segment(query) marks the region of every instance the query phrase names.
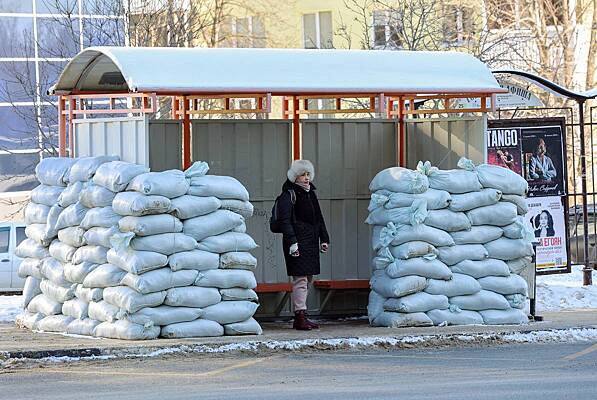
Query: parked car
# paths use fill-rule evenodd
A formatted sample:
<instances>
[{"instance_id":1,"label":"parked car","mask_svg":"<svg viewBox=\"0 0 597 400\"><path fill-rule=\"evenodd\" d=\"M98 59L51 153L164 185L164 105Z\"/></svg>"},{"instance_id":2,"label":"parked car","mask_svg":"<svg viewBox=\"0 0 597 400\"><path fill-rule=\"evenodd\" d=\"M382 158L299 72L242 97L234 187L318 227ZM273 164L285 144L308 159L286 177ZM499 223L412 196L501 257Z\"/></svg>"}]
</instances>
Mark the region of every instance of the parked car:
<instances>
[{"instance_id":1,"label":"parked car","mask_svg":"<svg viewBox=\"0 0 597 400\"><path fill-rule=\"evenodd\" d=\"M26 238L25 233L25 224L16 222L0 223L0 292L11 292L22 291L24 284L24 279L20 278L17 274L21 259L14 254L17 246Z\"/></svg>"},{"instance_id":2,"label":"parked car","mask_svg":"<svg viewBox=\"0 0 597 400\"><path fill-rule=\"evenodd\" d=\"M582 205L578 205L569 209L569 233L570 255L572 264L584 264L584 235L583 212ZM597 228L596 224L597 216L595 204L588 204L588 222L589 244L589 260L597 263L597 249L596 244L597 240Z\"/></svg>"}]
</instances>

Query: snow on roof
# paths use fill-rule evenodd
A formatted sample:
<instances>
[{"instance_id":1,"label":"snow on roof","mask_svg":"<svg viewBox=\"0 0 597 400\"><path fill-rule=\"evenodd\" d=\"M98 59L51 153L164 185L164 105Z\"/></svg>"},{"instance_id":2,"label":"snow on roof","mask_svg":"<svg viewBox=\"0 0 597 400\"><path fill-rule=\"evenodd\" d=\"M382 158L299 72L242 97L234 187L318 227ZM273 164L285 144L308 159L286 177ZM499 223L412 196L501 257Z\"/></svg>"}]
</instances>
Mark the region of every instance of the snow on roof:
<instances>
[{"instance_id":1,"label":"snow on roof","mask_svg":"<svg viewBox=\"0 0 597 400\"><path fill-rule=\"evenodd\" d=\"M68 94L74 91L82 92L91 91L106 93L121 91L140 92L185 93L268 93L277 94L346 93L428 94L439 93L491 93L504 92L486 66L471 55L457 52L429 52L340 50L189 48L90 47L73 58L65 68L55 86L50 89L50 94Z\"/></svg>"}]
</instances>

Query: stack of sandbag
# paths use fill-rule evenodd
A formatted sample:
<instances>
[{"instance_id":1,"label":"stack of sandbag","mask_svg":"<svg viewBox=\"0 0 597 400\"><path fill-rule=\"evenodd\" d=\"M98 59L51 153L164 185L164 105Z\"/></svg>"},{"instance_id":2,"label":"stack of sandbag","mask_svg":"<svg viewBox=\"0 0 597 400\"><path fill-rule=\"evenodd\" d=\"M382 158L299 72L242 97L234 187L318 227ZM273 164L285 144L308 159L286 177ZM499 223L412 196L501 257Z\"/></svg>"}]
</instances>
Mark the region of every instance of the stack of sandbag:
<instances>
[{"instance_id":1,"label":"stack of sandbag","mask_svg":"<svg viewBox=\"0 0 597 400\"><path fill-rule=\"evenodd\" d=\"M373 260L372 289L369 300L369 317L371 325L397 327L454 324L520 324L528 321L523 311L527 293L526 281L518 275L528 268L532 250L531 239L522 218L526 212L524 197L528 188L524 179L508 169L489 165L474 166L470 161L462 159L457 170L441 171L427 163L420 163L416 171L398 167L389 168L377 174L370 184L372 195L367 223L374 225L372 243L377 256Z\"/></svg>"}]
</instances>

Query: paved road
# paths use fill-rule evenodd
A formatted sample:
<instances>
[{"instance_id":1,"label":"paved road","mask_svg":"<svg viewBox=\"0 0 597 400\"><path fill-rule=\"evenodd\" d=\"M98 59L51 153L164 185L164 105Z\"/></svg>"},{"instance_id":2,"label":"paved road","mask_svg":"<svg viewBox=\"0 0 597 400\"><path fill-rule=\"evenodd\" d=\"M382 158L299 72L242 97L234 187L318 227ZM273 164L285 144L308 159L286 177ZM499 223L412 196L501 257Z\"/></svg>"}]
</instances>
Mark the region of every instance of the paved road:
<instances>
[{"instance_id":1,"label":"paved road","mask_svg":"<svg viewBox=\"0 0 597 400\"><path fill-rule=\"evenodd\" d=\"M0 374L0 399L112 399L117 400L140 399L146 400L183 399L292 399L308 397L312 399L455 399L508 399L541 400L554 399L595 400L597 395L597 343L576 344L524 344L503 346L430 349L285 353L258 355L190 355L162 358L85 362L27 367Z\"/></svg>"}]
</instances>

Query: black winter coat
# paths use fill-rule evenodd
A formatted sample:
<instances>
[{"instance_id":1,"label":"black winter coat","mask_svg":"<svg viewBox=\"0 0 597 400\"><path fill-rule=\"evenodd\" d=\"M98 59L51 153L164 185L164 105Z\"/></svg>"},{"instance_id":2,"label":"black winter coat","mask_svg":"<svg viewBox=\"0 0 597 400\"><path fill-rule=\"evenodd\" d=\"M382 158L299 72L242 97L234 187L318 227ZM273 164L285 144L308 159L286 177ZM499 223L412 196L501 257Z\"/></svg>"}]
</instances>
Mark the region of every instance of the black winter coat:
<instances>
[{"instance_id":1,"label":"black winter coat","mask_svg":"<svg viewBox=\"0 0 597 400\"><path fill-rule=\"evenodd\" d=\"M315 186L311 183L309 193L298 185L287 180L284 184L282 189L283 193L278 202L278 213L283 233L283 249L288 276L297 276L318 275L320 271L320 243L330 243L328 234L315 191ZM289 254L290 246L297 242L300 256L294 257ZM291 200L290 189L294 190L296 197L296 201L293 207Z\"/></svg>"}]
</instances>

